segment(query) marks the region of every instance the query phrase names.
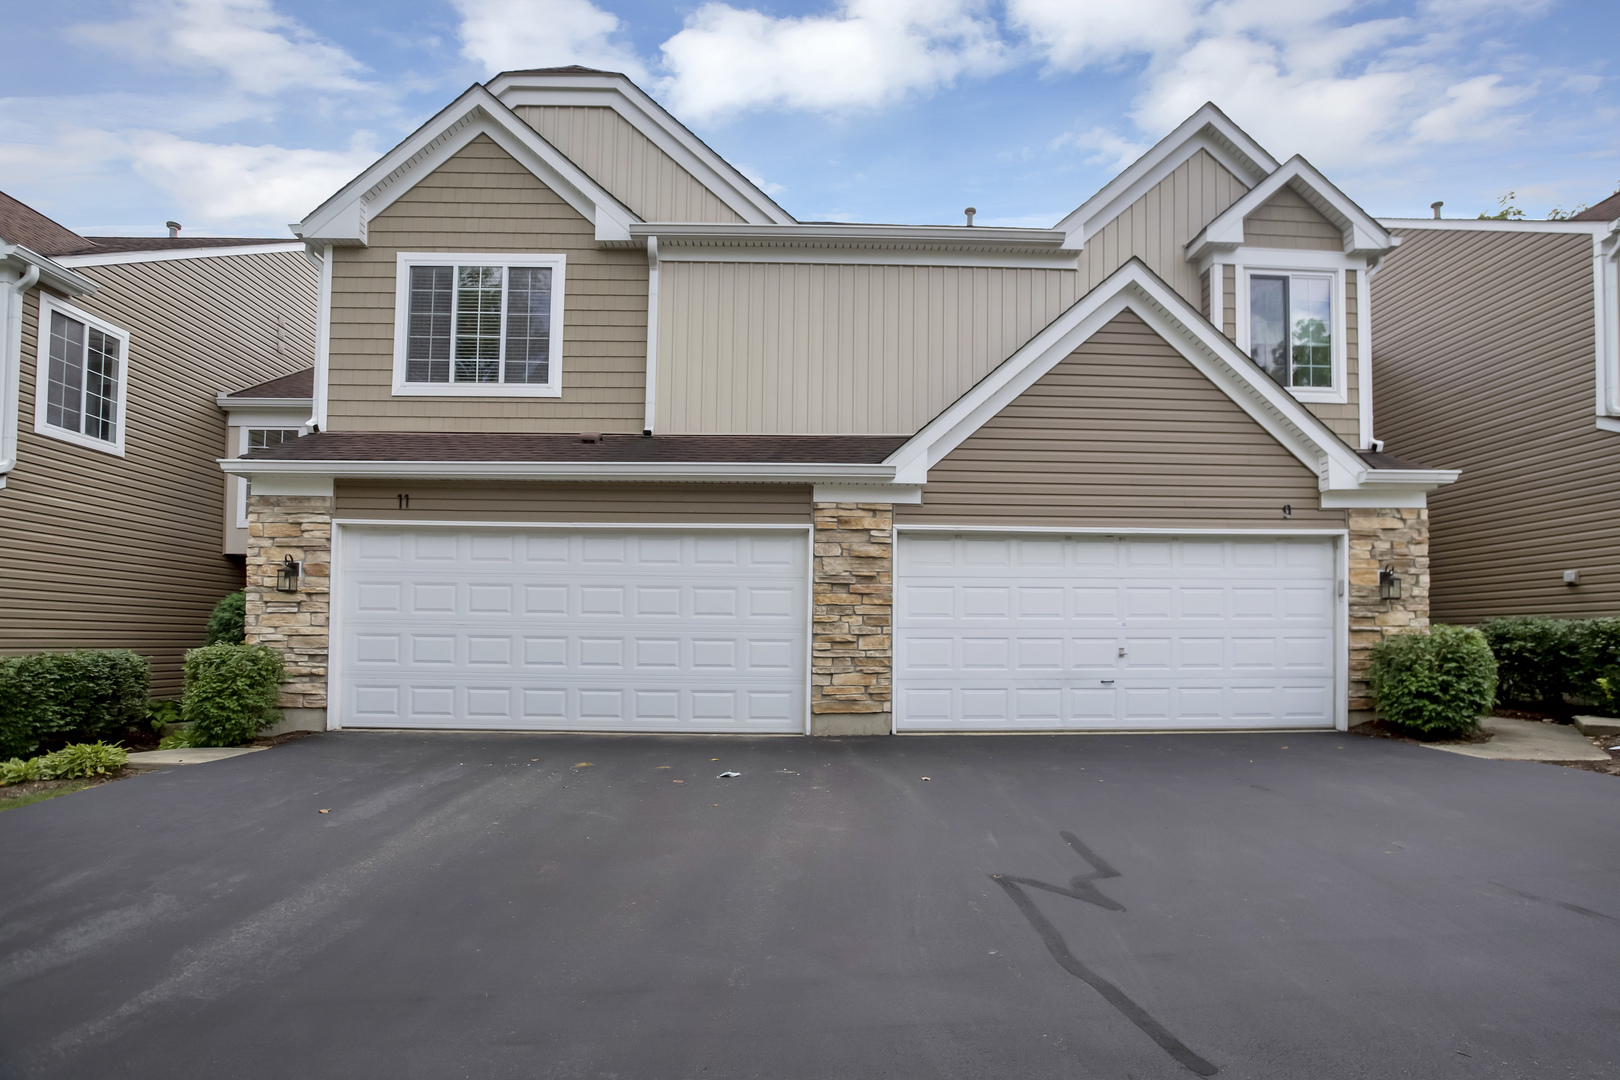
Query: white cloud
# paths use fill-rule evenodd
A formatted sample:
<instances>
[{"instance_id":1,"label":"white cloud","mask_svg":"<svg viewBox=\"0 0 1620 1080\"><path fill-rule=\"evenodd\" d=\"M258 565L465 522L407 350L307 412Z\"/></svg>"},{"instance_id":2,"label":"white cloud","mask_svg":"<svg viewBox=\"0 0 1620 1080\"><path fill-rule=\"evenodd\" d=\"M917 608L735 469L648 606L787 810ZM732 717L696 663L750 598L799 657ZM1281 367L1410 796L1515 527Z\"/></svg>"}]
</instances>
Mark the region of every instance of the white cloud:
<instances>
[{"instance_id":1,"label":"white cloud","mask_svg":"<svg viewBox=\"0 0 1620 1080\"><path fill-rule=\"evenodd\" d=\"M1508 113L1508 109L1532 96L1535 91L1526 87L1501 86L1501 75L1485 75L1466 80L1446 88L1448 100L1423 114L1411 125L1412 136L1419 142L1450 142L1491 138L1516 125L1521 118Z\"/></svg>"},{"instance_id":2,"label":"white cloud","mask_svg":"<svg viewBox=\"0 0 1620 1080\"><path fill-rule=\"evenodd\" d=\"M206 224L245 222L280 225L299 220L374 161L379 151L357 139L347 151L328 151L265 145L217 145L187 140L159 132L135 132L123 139L136 173L170 195L183 210Z\"/></svg>"},{"instance_id":3,"label":"white cloud","mask_svg":"<svg viewBox=\"0 0 1620 1080\"><path fill-rule=\"evenodd\" d=\"M934 90L965 74L988 74L1006 67L1009 57L996 26L972 0L846 0L834 15L779 18L710 1L687 18L685 27L661 46L670 75L661 88L675 112L700 122L751 109L773 107L836 112L884 105L913 92Z\"/></svg>"},{"instance_id":4,"label":"white cloud","mask_svg":"<svg viewBox=\"0 0 1620 1080\"><path fill-rule=\"evenodd\" d=\"M341 48L323 42L295 20L275 10L269 0L143 0L135 6L133 18L120 23L79 25L71 33L120 57L158 65L223 71L238 90L266 96L292 90L360 90L365 85L354 77L364 70L363 65Z\"/></svg>"},{"instance_id":5,"label":"white cloud","mask_svg":"<svg viewBox=\"0 0 1620 1080\"><path fill-rule=\"evenodd\" d=\"M1199 0L1091 0L1079 4L1073 0L1008 0L1008 22L1028 35L1053 67L1074 70L1094 63L1111 64L1132 53L1157 52L1180 45L1195 30Z\"/></svg>"},{"instance_id":6,"label":"white cloud","mask_svg":"<svg viewBox=\"0 0 1620 1080\"><path fill-rule=\"evenodd\" d=\"M1105 165L1115 171L1122 170L1136 160L1149 148L1149 144L1129 140L1115 132L1099 127L1095 127L1085 132L1065 133L1050 141L1050 149L1057 150L1072 146L1094 152L1084 160L1089 164Z\"/></svg>"},{"instance_id":7,"label":"white cloud","mask_svg":"<svg viewBox=\"0 0 1620 1080\"><path fill-rule=\"evenodd\" d=\"M614 39L625 29L620 18L586 0L453 0L463 19L459 29L464 56L482 65L489 72L538 67L578 65L622 72L639 81L647 78L647 70L630 46Z\"/></svg>"}]
</instances>

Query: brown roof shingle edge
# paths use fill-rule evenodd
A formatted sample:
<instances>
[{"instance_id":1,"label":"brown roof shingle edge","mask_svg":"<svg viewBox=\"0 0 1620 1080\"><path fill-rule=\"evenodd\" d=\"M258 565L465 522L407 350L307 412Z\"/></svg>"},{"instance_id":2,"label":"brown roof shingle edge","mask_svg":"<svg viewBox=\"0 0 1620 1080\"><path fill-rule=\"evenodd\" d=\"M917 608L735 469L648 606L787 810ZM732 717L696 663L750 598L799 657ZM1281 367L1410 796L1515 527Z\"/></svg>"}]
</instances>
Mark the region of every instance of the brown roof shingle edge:
<instances>
[{"instance_id":1,"label":"brown roof shingle edge","mask_svg":"<svg viewBox=\"0 0 1620 1080\"><path fill-rule=\"evenodd\" d=\"M225 396L233 398L266 398L313 399L313 368L308 368L233 392Z\"/></svg>"},{"instance_id":2,"label":"brown roof shingle edge","mask_svg":"<svg viewBox=\"0 0 1620 1080\"><path fill-rule=\"evenodd\" d=\"M908 436L636 435L602 435L597 442L585 442L580 435L322 432L243 455L254 460L450 462L753 463L879 464L908 440Z\"/></svg>"},{"instance_id":3,"label":"brown roof shingle edge","mask_svg":"<svg viewBox=\"0 0 1620 1080\"><path fill-rule=\"evenodd\" d=\"M25 247L41 255L50 256L84 252L94 249L93 243L5 193L0 192L0 240Z\"/></svg>"},{"instance_id":4,"label":"brown roof shingle edge","mask_svg":"<svg viewBox=\"0 0 1620 1080\"><path fill-rule=\"evenodd\" d=\"M1430 467L1390 454L1366 450L1358 450L1357 453L1360 458L1374 469L1405 470L1425 470Z\"/></svg>"},{"instance_id":5,"label":"brown roof shingle edge","mask_svg":"<svg viewBox=\"0 0 1620 1080\"><path fill-rule=\"evenodd\" d=\"M1620 218L1620 190L1586 210L1572 216L1570 220L1577 221L1592 221L1609 222Z\"/></svg>"},{"instance_id":6,"label":"brown roof shingle edge","mask_svg":"<svg viewBox=\"0 0 1620 1080\"><path fill-rule=\"evenodd\" d=\"M85 237L95 245L92 249L74 252L74 254L126 253L152 251L163 251L298 243L296 237Z\"/></svg>"}]
</instances>

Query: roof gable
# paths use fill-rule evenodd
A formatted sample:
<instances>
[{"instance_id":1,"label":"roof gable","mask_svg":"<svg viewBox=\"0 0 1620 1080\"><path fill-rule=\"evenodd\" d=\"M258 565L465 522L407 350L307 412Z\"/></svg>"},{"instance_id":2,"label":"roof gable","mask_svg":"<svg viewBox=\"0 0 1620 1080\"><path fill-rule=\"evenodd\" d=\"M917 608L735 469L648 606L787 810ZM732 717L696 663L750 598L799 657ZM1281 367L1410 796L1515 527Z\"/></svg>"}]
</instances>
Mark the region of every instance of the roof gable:
<instances>
[{"instance_id":1,"label":"roof gable","mask_svg":"<svg viewBox=\"0 0 1620 1080\"><path fill-rule=\"evenodd\" d=\"M1211 222L1187 246L1188 259L1198 260L1217 248L1230 248L1254 243L1246 239L1246 220L1286 187L1341 231L1342 249L1348 255L1370 256L1382 254L1395 246L1395 242L1386 229L1351 200L1299 154L1277 169Z\"/></svg>"},{"instance_id":2,"label":"roof gable","mask_svg":"<svg viewBox=\"0 0 1620 1080\"><path fill-rule=\"evenodd\" d=\"M45 256L62 255L96 248L94 242L70 230L9 195L0 191L0 241L21 246Z\"/></svg>"},{"instance_id":3,"label":"roof gable","mask_svg":"<svg viewBox=\"0 0 1620 1080\"><path fill-rule=\"evenodd\" d=\"M423 178L479 136L486 135L595 226L596 240L606 243L629 243L628 225L639 218L479 84L475 85L291 229L305 242L364 247L367 241L367 224Z\"/></svg>"}]
</instances>

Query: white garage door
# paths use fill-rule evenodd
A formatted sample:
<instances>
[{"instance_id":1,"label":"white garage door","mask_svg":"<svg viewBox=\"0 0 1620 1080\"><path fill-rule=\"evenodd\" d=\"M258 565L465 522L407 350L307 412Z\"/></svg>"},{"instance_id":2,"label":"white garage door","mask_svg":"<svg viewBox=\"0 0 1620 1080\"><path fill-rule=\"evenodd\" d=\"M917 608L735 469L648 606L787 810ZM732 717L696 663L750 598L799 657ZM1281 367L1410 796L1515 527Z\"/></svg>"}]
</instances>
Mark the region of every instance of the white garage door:
<instances>
[{"instance_id":1,"label":"white garage door","mask_svg":"<svg viewBox=\"0 0 1620 1080\"><path fill-rule=\"evenodd\" d=\"M896 649L896 725L900 730L1171 729L1332 727L1335 713L1334 548L1330 539L1122 538L901 533L897 570Z\"/></svg>"},{"instance_id":2,"label":"white garage door","mask_svg":"<svg viewBox=\"0 0 1620 1080\"><path fill-rule=\"evenodd\" d=\"M335 692L342 726L694 732L802 732L806 674L807 542L803 533L704 530L406 529L349 527L343 530L339 590L340 644Z\"/></svg>"}]
</instances>

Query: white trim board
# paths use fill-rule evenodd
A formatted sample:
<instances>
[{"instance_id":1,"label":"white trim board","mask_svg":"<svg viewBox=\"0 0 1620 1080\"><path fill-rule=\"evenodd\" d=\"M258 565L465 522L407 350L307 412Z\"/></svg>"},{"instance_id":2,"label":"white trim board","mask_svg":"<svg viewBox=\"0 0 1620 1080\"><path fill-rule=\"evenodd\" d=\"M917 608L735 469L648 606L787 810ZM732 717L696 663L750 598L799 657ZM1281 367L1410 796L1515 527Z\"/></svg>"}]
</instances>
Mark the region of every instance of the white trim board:
<instances>
[{"instance_id":1,"label":"white trim board","mask_svg":"<svg viewBox=\"0 0 1620 1080\"><path fill-rule=\"evenodd\" d=\"M1189 260L1198 261L1209 249L1245 244L1245 220L1286 185L1342 231L1344 253L1376 257L1397 244L1383 226L1352 201L1300 155L1295 155L1216 217L1186 245Z\"/></svg>"},{"instance_id":2,"label":"white trim board","mask_svg":"<svg viewBox=\"0 0 1620 1080\"><path fill-rule=\"evenodd\" d=\"M300 241L267 241L263 244L182 249L172 249L99 254L95 253L57 257L61 265L74 267L176 261L182 260L293 252L303 252L306 246Z\"/></svg>"},{"instance_id":3,"label":"white trim board","mask_svg":"<svg viewBox=\"0 0 1620 1080\"><path fill-rule=\"evenodd\" d=\"M1615 230L1617 222L1528 220L1520 219L1444 219L1422 218L1377 218L1378 223L1387 230L1514 232L1551 233L1578 233L1603 236Z\"/></svg>"},{"instance_id":4,"label":"white trim board","mask_svg":"<svg viewBox=\"0 0 1620 1080\"><path fill-rule=\"evenodd\" d=\"M129 332L97 316L68 304L45 292L40 292L36 325L34 416L34 432L42 436L120 457L125 457L128 422L127 399L131 368L131 337ZM54 426L47 422L49 400L47 392L50 350L49 317L54 311L118 340L121 348L116 392L115 439L108 441Z\"/></svg>"},{"instance_id":5,"label":"white trim board","mask_svg":"<svg viewBox=\"0 0 1620 1080\"><path fill-rule=\"evenodd\" d=\"M893 481L893 465L839 463L679 462L657 463L625 462L560 462L360 461L216 458L224 472L261 478L274 476L322 478L383 479L536 480L623 482L732 483L887 483Z\"/></svg>"}]
</instances>

